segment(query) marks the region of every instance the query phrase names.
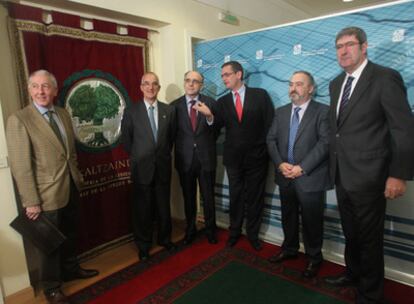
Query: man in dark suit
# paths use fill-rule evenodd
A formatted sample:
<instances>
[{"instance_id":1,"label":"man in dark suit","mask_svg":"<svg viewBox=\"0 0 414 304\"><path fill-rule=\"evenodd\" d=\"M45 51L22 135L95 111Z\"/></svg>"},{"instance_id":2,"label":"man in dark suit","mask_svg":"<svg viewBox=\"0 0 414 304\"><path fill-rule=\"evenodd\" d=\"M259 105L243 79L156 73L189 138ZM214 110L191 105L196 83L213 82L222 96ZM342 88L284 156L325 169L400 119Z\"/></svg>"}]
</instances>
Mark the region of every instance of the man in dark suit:
<instances>
[{"instance_id":1,"label":"man in dark suit","mask_svg":"<svg viewBox=\"0 0 414 304\"><path fill-rule=\"evenodd\" d=\"M32 103L9 117L7 125L7 135L8 147L11 169L17 188L21 203L28 218L35 221L41 214L51 222L68 238L59 248L48 255L41 253L40 275L46 300L50 303L70 303L60 289L62 282L83 278L89 278L97 275L98 271L81 268L76 257L76 227L78 190L83 186L83 178L78 168L77 157L75 147L75 138L71 119L66 110L53 105L53 101L57 94L57 84L55 76L45 70L38 70L30 75L28 88Z\"/></svg>"},{"instance_id":2,"label":"man in dark suit","mask_svg":"<svg viewBox=\"0 0 414 304\"><path fill-rule=\"evenodd\" d=\"M236 244L240 236L244 215L246 215L246 232L251 245L256 250L263 249L257 235L260 229L264 199L264 192L269 158L267 153L266 136L273 119L274 111L273 105L267 92L263 89L246 87L243 81L243 69L240 63L233 60L222 65L221 76L226 87L231 91L217 101L211 112L209 108L202 103L197 103L197 110L206 115L207 120L212 122L219 129L225 127L225 138L223 156L223 163L226 169L229 182L230 202L230 233L227 245L231 247Z\"/></svg>"},{"instance_id":3,"label":"man in dark suit","mask_svg":"<svg viewBox=\"0 0 414 304\"><path fill-rule=\"evenodd\" d=\"M152 245L153 224L155 214L158 225L158 244L170 251L176 247L171 241L171 233L172 229L170 203L171 157L171 153L175 131L175 108L156 100L160 89L159 80L155 73L149 72L143 75L140 88L143 94L143 100L132 105L125 111L121 126L122 130L122 139L125 149L130 156L131 178L133 182L132 223L134 239L139 251L139 260L147 260L149 256L149 251Z\"/></svg>"},{"instance_id":4,"label":"man in dark suit","mask_svg":"<svg viewBox=\"0 0 414 304\"><path fill-rule=\"evenodd\" d=\"M303 237L305 252L309 260L303 276L309 278L316 276L322 262L323 224L323 216L326 197L326 190L330 187L328 167L328 106L317 102L312 99L315 87L314 80L311 74L305 71L298 71L293 74L289 83L289 93L292 103L279 108L275 112L275 116L267 137L267 142L269 154L275 166L275 182L279 185L284 239L281 252L276 256L269 258L270 262L277 263L297 257L299 246L299 214L301 209Z\"/></svg>"},{"instance_id":5,"label":"man in dark suit","mask_svg":"<svg viewBox=\"0 0 414 304\"><path fill-rule=\"evenodd\" d=\"M326 278L327 282L335 286L355 285L357 289L357 303L382 303L383 299L384 260L383 253L383 240L386 199L393 199L403 195L406 189L406 180L412 179L414 163L413 138L413 118L407 99L406 90L403 80L397 71L373 63L367 60L367 37L362 29L355 27L342 29L336 37L337 60L344 71L330 83L330 91L331 103L329 121L331 130L330 143L330 175L336 186L336 191L342 226L345 238L345 252L346 272L336 277Z\"/></svg>"},{"instance_id":6,"label":"man in dark suit","mask_svg":"<svg viewBox=\"0 0 414 304\"><path fill-rule=\"evenodd\" d=\"M197 204L196 200L197 196L197 180L198 180L203 201L203 206L206 234L209 244L217 244L216 229L214 192L216 161L216 136L213 127L208 125L206 120L203 115L199 115L193 106L200 101L211 107L215 101L210 97L200 94L203 84L203 76L199 73L195 71L190 71L184 74L184 83L185 95L179 98L172 103L176 109L177 129L175 143L175 165L179 175L184 201L184 207L187 227L184 240L184 244L190 244L194 240L197 231L196 226Z\"/></svg>"}]
</instances>

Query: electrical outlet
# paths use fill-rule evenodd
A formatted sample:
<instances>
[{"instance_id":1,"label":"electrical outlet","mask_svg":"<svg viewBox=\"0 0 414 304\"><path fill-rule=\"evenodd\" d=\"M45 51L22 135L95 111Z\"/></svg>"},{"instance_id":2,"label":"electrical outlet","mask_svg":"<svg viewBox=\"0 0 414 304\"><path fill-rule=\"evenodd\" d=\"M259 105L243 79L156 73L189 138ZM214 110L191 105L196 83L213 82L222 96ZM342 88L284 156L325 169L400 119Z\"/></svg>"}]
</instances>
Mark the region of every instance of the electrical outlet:
<instances>
[{"instance_id":1,"label":"electrical outlet","mask_svg":"<svg viewBox=\"0 0 414 304\"><path fill-rule=\"evenodd\" d=\"M7 156L0 156L0 169L5 168L9 167L8 166L8 160Z\"/></svg>"}]
</instances>

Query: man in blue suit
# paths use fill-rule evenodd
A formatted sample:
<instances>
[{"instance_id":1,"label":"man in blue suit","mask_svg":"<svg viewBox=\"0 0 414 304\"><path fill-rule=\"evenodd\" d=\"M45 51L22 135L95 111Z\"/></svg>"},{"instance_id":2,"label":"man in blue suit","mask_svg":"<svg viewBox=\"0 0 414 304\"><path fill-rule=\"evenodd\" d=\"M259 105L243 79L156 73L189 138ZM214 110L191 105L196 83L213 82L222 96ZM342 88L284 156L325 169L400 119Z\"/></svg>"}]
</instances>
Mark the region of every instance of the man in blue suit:
<instances>
[{"instance_id":1,"label":"man in blue suit","mask_svg":"<svg viewBox=\"0 0 414 304\"><path fill-rule=\"evenodd\" d=\"M292 102L276 110L272 125L267 136L267 143L269 154L275 166L275 181L279 187L281 203L282 221L284 240L281 252L276 256L269 258L270 262L277 263L296 257L299 247L299 214L301 209L303 239L305 250L308 260L308 265L303 273L303 277L310 278L316 276L322 262L323 222L323 216L326 197L326 190L330 188L328 165L328 106L317 102L312 99L315 88L314 80L311 74L305 71L298 71L293 73L289 85L289 95Z\"/></svg>"}]
</instances>

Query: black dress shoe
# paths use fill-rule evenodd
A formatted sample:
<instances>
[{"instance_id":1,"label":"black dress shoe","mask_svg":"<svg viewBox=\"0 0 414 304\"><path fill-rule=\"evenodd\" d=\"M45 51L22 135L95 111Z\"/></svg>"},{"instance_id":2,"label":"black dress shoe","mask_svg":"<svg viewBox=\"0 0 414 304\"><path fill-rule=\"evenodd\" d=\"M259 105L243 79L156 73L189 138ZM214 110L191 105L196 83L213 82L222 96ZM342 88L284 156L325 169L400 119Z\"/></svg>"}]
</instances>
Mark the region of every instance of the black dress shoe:
<instances>
[{"instance_id":1,"label":"black dress shoe","mask_svg":"<svg viewBox=\"0 0 414 304\"><path fill-rule=\"evenodd\" d=\"M174 243L170 242L169 243L163 244L161 244L162 248L163 246L167 251L172 252L176 250L177 248L177 247Z\"/></svg>"},{"instance_id":2,"label":"black dress shoe","mask_svg":"<svg viewBox=\"0 0 414 304\"><path fill-rule=\"evenodd\" d=\"M68 304L70 303L67 297L63 294L61 290L58 289L58 290L51 292L45 292L45 296L48 303L51 304Z\"/></svg>"},{"instance_id":3,"label":"black dress shoe","mask_svg":"<svg viewBox=\"0 0 414 304\"><path fill-rule=\"evenodd\" d=\"M329 277L325 277L324 280L326 283L332 286L338 287L355 286L355 280L354 280L345 274L339 274L341 275Z\"/></svg>"},{"instance_id":4,"label":"black dress shoe","mask_svg":"<svg viewBox=\"0 0 414 304\"><path fill-rule=\"evenodd\" d=\"M188 245L192 243L195 239L195 236L191 235L193 236L185 236L183 243L184 245Z\"/></svg>"},{"instance_id":5,"label":"black dress shoe","mask_svg":"<svg viewBox=\"0 0 414 304\"><path fill-rule=\"evenodd\" d=\"M70 281L78 279L85 279L93 277L98 275L99 273L99 271L98 270L90 269L84 269L80 267L76 270L71 272L65 273L64 273L63 277L63 281L67 282Z\"/></svg>"},{"instance_id":6,"label":"black dress shoe","mask_svg":"<svg viewBox=\"0 0 414 304\"><path fill-rule=\"evenodd\" d=\"M304 278L312 278L316 276L319 271L319 270L321 266L322 262L309 262L306 268L302 274Z\"/></svg>"},{"instance_id":7,"label":"black dress shoe","mask_svg":"<svg viewBox=\"0 0 414 304\"><path fill-rule=\"evenodd\" d=\"M150 257L148 250L139 250L139 260L142 261L147 261Z\"/></svg>"},{"instance_id":8,"label":"black dress shoe","mask_svg":"<svg viewBox=\"0 0 414 304\"><path fill-rule=\"evenodd\" d=\"M257 251L261 251L263 247L262 246L261 242L258 240L251 240L249 241L253 249Z\"/></svg>"},{"instance_id":9,"label":"black dress shoe","mask_svg":"<svg viewBox=\"0 0 414 304\"><path fill-rule=\"evenodd\" d=\"M229 239L227 241L226 246L229 247L233 247L237 244L238 240L238 237L229 237Z\"/></svg>"},{"instance_id":10,"label":"black dress shoe","mask_svg":"<svg viewBox=\"0 0 414 304\"><path fill-rule=\"evenodd\" d=\"M214 235L208 235L207 238L209 244L217 244L218 242L217 237Z\"/></svg>"},{"instance_id":11,"label":"black dress shoe","mask_svg":"<svg viewBox=\"0 0 414 304\"><path fill-rule=\"evenodd\" d=\"M273 256L268 259L269 262L274 263L280 263L286 260L298 258L296 254L291 254L283 251L277 255Z\"/></svg>"}]
</instances>

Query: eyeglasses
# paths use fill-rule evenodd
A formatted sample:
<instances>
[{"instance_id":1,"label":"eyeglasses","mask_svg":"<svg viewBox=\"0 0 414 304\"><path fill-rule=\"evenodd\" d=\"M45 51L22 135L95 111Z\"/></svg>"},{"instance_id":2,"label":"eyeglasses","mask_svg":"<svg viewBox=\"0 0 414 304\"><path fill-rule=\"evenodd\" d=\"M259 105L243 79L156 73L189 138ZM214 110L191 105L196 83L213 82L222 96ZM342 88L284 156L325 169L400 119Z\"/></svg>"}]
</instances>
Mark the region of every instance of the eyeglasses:
<instances>
[{"instance_id":1,"label":"eyeglasses","mask_svg":"<svg viewBox=\"0 0 414 304\"><path fill-rule=\"evenodd\" d=\"M51 84L42 84L40 85L36 83L32 83L28 86L33 89L38 89L40 88L44 90L49 90L53 87L52 86Z\"/></svg>"},{"instance_id":2,"label":"eyeglasses","mask_svg":"<svg viewBox=\"0 0 414 304\"><path fill-rule=\"evenodd\" d=\"M140 84L145 87L158 87L159 85L159 83L157 82L148 82L146 81Z\"/></svg>"},{"instance_id":3,"label":"eyeglasses","mask_svg":"<svg viewBox=\"0 0 414 304\"><path fill-rule=\"evenodd\" d=\"M201 84L204 82L194 79L187 79L189 78L185 79L184 80L186 84Z\"/></svg>"},{"instance_id":4,"label":"eyeglasses","mask_svg":"<svg viewBox=\"0 0 414 304\"><path fill-rule=\"evenodd\" d=\"M348 41L350 42L347 42L343 44L338 44L334 47L338 50L343 49L345 47L349 48L360 44L359 42L352 41Z\"/></svg>"},{"instance_id":5,"label":"eyeglasses","mask_svg":"<svg viewBox=\"0 0 414 304\"><path fill-rule=\"evenodd\" d=\"M235 72L229 72L221 74L221 76L222 78L226 78L232 75L233 74L235 74Z\"/></svg>"}]
</instances>

